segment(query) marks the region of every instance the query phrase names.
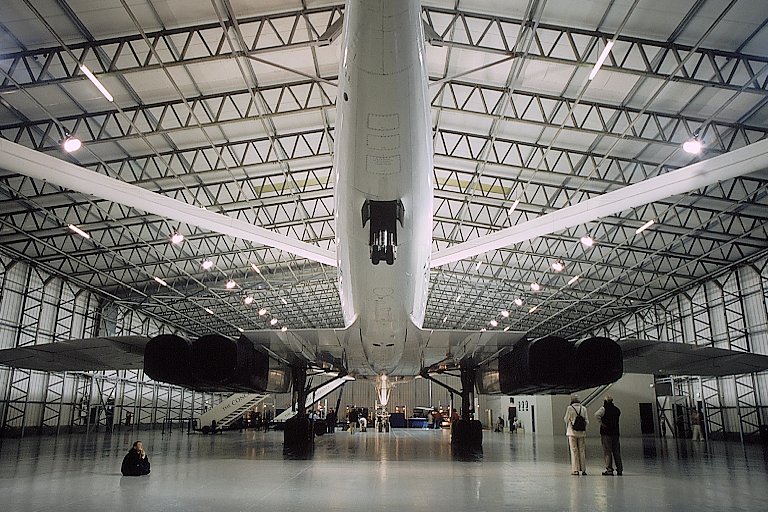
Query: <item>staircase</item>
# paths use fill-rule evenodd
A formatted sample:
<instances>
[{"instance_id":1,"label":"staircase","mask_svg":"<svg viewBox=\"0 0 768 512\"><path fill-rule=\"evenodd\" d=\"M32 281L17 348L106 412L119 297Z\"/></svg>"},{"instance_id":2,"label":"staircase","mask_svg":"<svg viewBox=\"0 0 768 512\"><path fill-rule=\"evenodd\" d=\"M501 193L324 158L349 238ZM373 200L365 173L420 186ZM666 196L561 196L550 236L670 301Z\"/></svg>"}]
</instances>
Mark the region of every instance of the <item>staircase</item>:
<instances>
[{"instance_id":1,"label":"staircase","mask_svg":"<svg viewBox=\"0 0 768 512\"><path fill-rule=\"evenodd\" d=\"M249 410L260 403L270 395L266 394L257 394L237 393L230 396L200 416L200 428L206 427L211 425L212 421L216 421L216 428L219 429L227 428Z\"/></svg>"},{"instance_id":2,"label":"staircase","mask_svg":"<svg viewBox=\"0 0 768 512\"><path fill-rule=\"evenodd\" d=\"M347 381L342 378L338 378L323 384L314 390L308 393L305 403L305 408L308 408L321 400L340 387ZM296 415L298 410L294 404L292 407L284 411L273 419L276 422L284 422Z\"/></svg>"}]
</instances>

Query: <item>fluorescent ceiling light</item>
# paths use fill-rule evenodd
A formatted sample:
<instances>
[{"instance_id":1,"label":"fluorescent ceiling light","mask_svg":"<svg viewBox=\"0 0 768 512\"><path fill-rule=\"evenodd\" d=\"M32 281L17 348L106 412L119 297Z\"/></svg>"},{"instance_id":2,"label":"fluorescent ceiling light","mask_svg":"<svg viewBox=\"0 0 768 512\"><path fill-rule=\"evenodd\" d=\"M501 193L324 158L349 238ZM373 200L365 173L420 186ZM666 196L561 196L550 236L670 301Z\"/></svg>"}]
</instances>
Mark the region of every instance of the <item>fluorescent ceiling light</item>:
<instances>
[{"instance_id":1,"label":"fluorescent ceiling light","mask_svg":"<svg viewBox=\"0 0 768 512\"><path fill-rule=\"evenodd\" d=\"M237 330L241 333L245 332L244 331L244 329L243 328L237 327Z\"/></svg>"},{"instance_id":2,"label":"fluorescent ceiling light","mask_svg":"<svg viewBox=\"0 0 768 512\"><path fill-rule=\"evenodd\" d=\"M569 280L567 284L570 285L574 284L580 277L581 276L578 275L574 276Z\"/></svg>"},{"instance_id":3,"label":"fluorescent ceiling light","mask_svg":"<svg viewBox=\"0 0 768 512\"><path fill-rule=\"evenodd\" d=\"M93 73L83 64L79 66L80 69L96 87L109 102L113 102L114 100L112 96L109 92Z\"/></svg>"},{"instance_id":4,"label":"fluorescent ceiling light","mask_svg":"<svg viewBox=\"0 0 768 512\"><path fill-rule=\"evenodd\" d=\"M519 204L520 201L519 200L515 200L508 210L508 216L512 214L515 210Z\"/></svg>"},{"instance_id":5,"label":"fluorescent ceiling light","mask_svg":"<svg viewBox=\"0 0 768 512\"><path fill-rule=\"evenodd\" d=\"M287 301L282 297L280 298L281 302L285 305L288 305Z\"/></svg>"},{"instance_id":6,"label":"fluorescent ceiling light","mask_svg":"<svg viewBox=\"0 0 768 512\"><path fill-rule=\"evenodd\" d=\"M153 276L153 279L161 285L167 287L168 285L166 281L159 277L155 276Z\"/></svg>"},{"instance_id":7,"label":"fluorescent ceiling light","mask_svg":"<svg viewBox=\"0 0 768 512\"><path fill-rule=\"evenodd\" d=\"M508 326L507 326L502 330L505 332L507 332L510 328L509 324Z\"/></svg>"},{"instance_id":8,"label":"fluorescent ceiling light","mask_svg":"<svg viewBox=\"0 0 768 512\"><path fill-rule=\"evenodd\" d=\"M204 308L204 309L207 313L212 315L214 314L213 310L209 309L211 308L205 307Z\"/></svg>"},{"instance_id":9,"label":"fluorescent ceiling light","mask_svg":"<svg viewBox=\"0 0 768 512\"><path fill-rule=\"evenodd\" d=\"M592 247L594 244L594 240L591 236L590 234L585 234L587 235L582 236L580 240L581 243L586 247Z\"/></svg>"},{"instance_id":10,"label":"fluorescent ceiling light","mask_svg":"<svg viewBox=\"0 0 768 512\"><path fill-rule=\"evenodd\" d=\"M528 312L531 313L536 312L534 311L538 310L538 306L534 306L530 308Z\"/></svg>"},{"instance_id":11,"label":"fluorescent ceiling light","mask_svg":"<svg viewBox=\"0 0 768 512\"><path fill-rule=\"evenodd\" d=\"M261 274L261 272L259 267L255 264L251 264L252 269L258 273L260 276Z\"/></svg>"},{"instance_id":12,"label":"fluorescent ceiling light","mask_svg":"<svg viewBox=\"0 0 768 512\"><path fill-rule=\"evenodd\" d=\"M651 219L636 230L636 234L640 234L641 233L647 229L655 223L655 219Z\"/></svg>"},{"instance_id":13,"label":"fluorescent ceiling light","mask_svg":"<svg viewBox=\"0 0 768 512\"><path fill-rule=\"evenodd\" d=\"M352 381L356 380L354 379L356 378L350 375L344 375L346 376L342 377L343 380Z\"/></svg>"},{"instance_id":14,"label":"fluorescent ceiling light","mask_svg":"<svg viewBox=\"0 0 768 512\"><path fill-rule=\"evenodd\" d=\"M206 259L202 261L201 265L204 270L210 270L213 266L213 261L209 259Z\"/></svg>"},{"instance_id":15,"label":"fluorescent ceiling light","mask_svg":"<svg viewBox=\"0 0 768 512\"><path fill-rule=\"evenodd\" d=\"M75 152L81 148L82 144L81 140L73 136L68 136L63 142L62 146L65 151L69 153Z\"/></svg>"},{"instance_id":16,"label":"fluorescent ceiling light","mask_svg":"<svg viewBox=\"0 0 768 512\"><path fill-rule=\"evenodd\" d=\"M685 141L682 146L685 151L690 154L700 154L703 148L703 143L698 140L696 138Z\"/></svg>"},{"instance_id":17,"label":"fluorescent ceiling light","mask_svg":"<svg viewBox=\"0 0 768 512\"><path fill-rule=\"evenodd\" d=\"M84 238L89 239L91 238L89 234L81 229L75 225L69 223L68 227L71 231L79 235Z\"/></svg>"},{"instance_id":18,"label":"fluorescent ceiling light","mask_svg":"<svg viewBox=\"0 0 768 512\"><path fill-rule=\"evenodd\" d=\"M519 307L523 305L524 303L524 301L520 298L515 298L513 302L514 302L515 305Z\"/></svg>"},{"instance_id":19,"label":"fluorescent ceiling light","mask_svg":"<svg viewBox=\"0 0 768 512\"><path fill-rule=\"evenodd\" d=\"M589 75L588 80L592 80L596 75L600 69L606 59L612 48L614 44L613 40L608 41L606 45L598 59Z\"/></svg>"},{"instance_id":20,"label":"fluorescent ceiling light","mask_svg":"<svg viewBox=\"0 0 768 512\"><path fill-rule=\"evenodd\" d=\"M448 316L447 315L443 317L442 322L443 323L444 323L448 320Z\"/></svg>"}]
</instances>

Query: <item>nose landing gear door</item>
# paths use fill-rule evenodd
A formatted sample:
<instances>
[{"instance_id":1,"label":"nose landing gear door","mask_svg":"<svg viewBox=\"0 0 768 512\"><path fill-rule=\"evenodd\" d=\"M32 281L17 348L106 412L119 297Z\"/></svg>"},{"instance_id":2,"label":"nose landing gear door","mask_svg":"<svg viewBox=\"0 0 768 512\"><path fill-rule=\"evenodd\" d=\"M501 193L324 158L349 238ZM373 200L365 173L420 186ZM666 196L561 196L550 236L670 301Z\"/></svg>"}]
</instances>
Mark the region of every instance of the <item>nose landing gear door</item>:
<instances>
[{"instance_id":1,"label":"nose landing gear door","mask_svg":"<svg viewBox=\"0 0 768 512\"><path fill-rule=\"evenodd\" d=\"M362 208L362 224L370 223L369 240L371 262L376 266L382 259L389 265L393 264L396 257L397 241L397 224L403 225L404 208L401 200L384 201L366 200Z\"/></svg>"}]
</instances>

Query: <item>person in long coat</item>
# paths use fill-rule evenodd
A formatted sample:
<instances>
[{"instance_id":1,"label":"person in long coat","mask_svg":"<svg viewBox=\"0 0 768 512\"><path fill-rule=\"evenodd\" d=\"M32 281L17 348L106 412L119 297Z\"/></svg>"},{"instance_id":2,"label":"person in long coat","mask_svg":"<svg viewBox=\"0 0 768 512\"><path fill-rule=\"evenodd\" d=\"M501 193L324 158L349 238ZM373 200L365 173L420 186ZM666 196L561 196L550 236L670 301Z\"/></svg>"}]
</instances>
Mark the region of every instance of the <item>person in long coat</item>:
<instances>
[{"instance_id":1,"label":"person in long coat","mask_svg":"<svg viewBox=\"0 0 768 512\"><path fill-rule=\"evenodd\" d=\"M566 425L566 434L569 442L571 458L571 474L575 476L581 474L586 476L586 426L589 422L587 409L580 402L578 395L572 395L570 404L566 409L564 417L564 421ZM574 429L574 423L579 415L584 419L585 426L584 430L580 430Z\"/></svg>"},{"instance_id":2,"label":"person in long coat","mask_svg":"<svg viewBox=\"0 0 768 512\"><path fill-rule=\"evenodd\" d=\"M122 463L121 471L124 476L142 476L150 473L150 463L148 457L145 452L141 441L136 441L129 452L125 456Z\"/></svg>"}]
</instances>

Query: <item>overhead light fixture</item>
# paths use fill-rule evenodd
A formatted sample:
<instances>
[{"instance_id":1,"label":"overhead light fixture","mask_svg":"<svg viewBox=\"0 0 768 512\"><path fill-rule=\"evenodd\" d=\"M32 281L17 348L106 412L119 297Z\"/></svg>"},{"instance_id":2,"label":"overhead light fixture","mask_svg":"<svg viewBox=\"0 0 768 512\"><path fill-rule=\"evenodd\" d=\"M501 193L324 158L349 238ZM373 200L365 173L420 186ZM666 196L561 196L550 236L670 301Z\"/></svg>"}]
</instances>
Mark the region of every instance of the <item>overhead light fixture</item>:
<instances>
[{"instance_id":1,"label":"overhead light fixture","mask_svg":"<svg viewBox=\"0 0 768 512\"><path fill-rule=\"evenodd\" d=\"M69 223L68 227L71 231L86 239L90 239L91 238L89 234L81 229L75 225Z\"/></svg>"},{"instance_id":2,"label":"overhead light fixture","mask_svg":"<svg viewBox=\"0 0 768 512\"><path fill-rule=\"evenodd\" d=\"M247 305L249 305L253 303L254 299L252 296L246 296L244 299L244 303Z\"/></svg>"},{"instance_id":3,"label":"overhead light fixture","mask_svg":"<svg viewBox=\"0 0 768 512\"><path fill-rule=\"evenodd\" d=\"M287 326L282 326L281 328L281 332L286 332L288 330Z\"/></svg>"},{"instance_id":4,"label":"overhead light fixture","mask_svg":"<svg viewBox=\"0 0 768 512\"><path fill-rule=\"evenodd\" d=\"M277 324L278 323L278 319L276 318L272 318L269 323L273 326Z\"/></svg>"},{"instance_id":5,"label":"overhead light fixture","mask_svg":"<svg viewBox=\"0 0 768 512\"><path fill-rule=\"evenodd\" d=\"M230 279L225 284L226 289L232 290L233 289L237 286L237 284L234 280Z\"/></svg>"},{"instance_id":6,"label":"overhead light fixture","mask_svg":"<svg viewBox=\"0 0 768 512\"><path fill-rule=\"evenodd\" d=\"M514 301L513 301L515 305L519 307L523 305L524 303L524 302L521 298L517 297L519 298L515 298Z\"/></svg>"},{"instance_id":7,"label":"overhead light fixture","mask_svg":"<svg viewBox=\"0 0 768 512\"><path fill-rule=\"evenodd\" d=\"M259 267L255 264L251 264L252 269L260 275L262 275Z\"/></svg>"},{"instance_id":8,"label":"overhead light fixture","mask_svg":"<svg viewBox=\"0 0 768 512\"><path fill-rule=\"evenodd\" d=\"M479 260L476 264L475 268L475 272L478 272L480 268L481 264L481 263Z\"/></svg>"},{"instance_id":9,"label":"overhead light fixture","mask_svg":"<svg viewBox=\"0 0 768 512\"><path fill-rule=\"evenodd\" d=\"M540 284L536 282L532 282L530 285L531 290L537 292L541 290L541 286Z\"/></svg>"},{"instance_id":10,"label":"overhead light fixture","mask_svg":"<svg viewBox=\"0 0 768 512\"><path fill-rule=\"evenodd\" d=\"M211 308L205 307L204 308L204 309L207 313L212 315L214 314L213 310L209 309Z\"/></svg>"},{"instance_id":11,"label":"overhead light fixture","mask_svg":"<svg viewBox=\"0 0 768 512\"><path fill-rule=\"evenodd\" d=\"M498 325L498 321L494 319L493 319L488 323L493 327L497 327Z\"/></svg>"},{"instance_id":12,"label":"overhead light fixture","mask_svg":"<svg viewBox=\"0 0 768 512\"><path fill-rule=\"evenodd\" d=\"M561 272L565 269L565 265L563 261L559 259L552 263L552 269L556 272Z\"/></svg>"},{"instance_id":13,"label":"overhead light fixture","mask_svg":"<svg viewBox=\"0 0 768 512\"><path fill-rule=\"evenodd\" d=\"M447 315L443 317L442 322L443 323L445 323L448 319L448 315Z\"/></svg>"},{"instance_id":14,"label":"overhead light fixture","mask_svg":"<svg viewBox=\"0 0 768 512\"><path fill-rule=\"evenodd\" d=\"M201 264L202 268L207 271L207 270L211 270L214 264L212 260L208 259L204 259Z\"/></svg>"},{"instance_id":15,"label":"overhead light fixture","mask_svg":"<svg viewBox=\"0 0 768 512\"><path fill-rule=\"evenodd\" d=\"M461 293L460 295L459 293L456 297L455 301L458 302L459 302L462 297Z\"/></svg>"},{"instance_id":16,"label":"overhead light fixture","mask_svg":"<svg viewBox=\"0 0 768 512\"><path fill-rule=\"evenodd\" d=\"M240 333L244 333L244 329L239 327L237 327L237 329Z\"/></svg>"},{"instance_id":17,"label":"overhead light fixture","mask_svg":"<svg viewBox=\"0 0 768 512\"><path fill-rule=\"evenodd\" d=\"M166 281L159 277L155 276L153 276L153 279L161 285L165 287L169 286L168 285Z\"/></svg>"},{"instance_id":18,"label":"overhead light fixture","mask_svg":"<svg viewBox=\"0 0 768 512\"><path fill-rule=\"evenodd\" d=\"M588 80L593 80L608 56L614 44L613 40L607 42L605 47L600 55L591 72L590 72Z\"/></svg>"},{"instance_id":19,"label":"overhead light fixture","mask_svg":"<svg viewBox=\"0 0 768 512\"><path fill-rule=\"evenodd\" d=\"M480 332L486 332L487 329L485 328L481 328Z\"/></svg>"},{"instance_id":20,"label":"overhead light fixture","mask_svg":"<svg viewBox=\"0 0 768 512\"><path fill-rule=\"evenodd\" d=\"M184 235L178 232L174 232L170 238L171 243L175 245L177 245L181 244L184 240L185 239Z\"/></svg>"},{"instance_id":21,"label":"overhead light fixture","mask_svg":"<svg viewBox=\"0 0 768 512\"><path fill-rule=\"evenodd\" d=\"M346 376L342 377L343 380L352 381L356 380L355 379L355 377L350 375L344 375Z\"/></svg>"},{"instance_id":22,"label":"overhead light fixture","mask_svg":"<svg viewBox=\"0 0 768 512\"><path fill-rule=\"evenodd\" d=\"M532 313L538 310L538 306L534 306L530 308L529 309L528 313Z\"/></svg>"},{"instance_id":23,"label":"overhead light fixture","mask_svg":"<svg viewBox=\"0 0 768 512\"><path fill-rule=\"evenodd\" d=\"M508 210L508 216L510 216L515 210L518 206L520 202L519 200L515 200L512 204Z\"/></svg>"},{"instance_id":24,"label":"overhead light fixture","mask_svg":"<svg viewBox=\"0 0 768 512\"><path fill-rule=\"evenodd\" d=\"M656 220L652 219L647 222L638 228L635 233L638 234L642 233L644 231L654 224Z\"/></svg>"},{"instance_id":25,"label":"overhead light fixture","mask_svg":"<svg viewBox=\"0 0 768 512\"><path fill-rule=\"evenodd\" d=\"M96 87L109 102L114 102L113 96L109 92L93 73L82 63L79 67L81 71Z\"/></svg>"},{"instance_id":26,"label":"overhead light fixture","mask_svg":"<svg viewBox=\"0 0 768 512\"><path fill-rule=\"evenodd\" d=\"M702 142L695 138L693 138L684 142L682 147L687 153L695 155L700 154L702 151L704 146Z\"/></svg>"},{"instance_id":27,"label":"overhead light fixture","mask_svg":"<svg viewBox=\"0 0 768 512\"><path fill-rule=\"evenodd\" d=\"M594 240L589 233L585 235L580 238L580 242L586 247L591 247L593 246L595 241Z\"/></svg>"},{"instance_id":28,"label":"overhead light fixture","mask_svg":"<svg viewBox=\"0 0 768 512\"><path fill-rule=\"evenodd\" d=\"M580 277L579 275L575 275L569 280L567 284L570 285L574 284Z\"/></svg>"},{"instance_id":29,"label":"overhead light fixture","mask_svg":"<svg viewBox=\"0 0 768 512\"><path fill-rule=\"evenodd\" d=\"M70 153L74 152L78 150L82 147L82 141L78 138L74 136L70 135L66 137L62 143L62 147L66 153Z\"/></svg>"},{"instance_id":30,"label":"overhead light fixture","mask_svg":"<svg viewBox=\"0 0 768 512\"><path fill-rule=\"evenodd\" d=\"M507 318L511 315L510 314L508 310L501 310L500 314L501 314L502 317Z\"/></svg>"},{"instance_id":31,"label":"overhead light fixture","mask_svg":"<svg viewBox=\"0 0 768 512\"><path fill-rule=\"evenodd\" d=\"M502 330L505 332L507 332L510 328L509 324L508 326L507 326Z\"/></svg>"},{"instance_id":32,"label":"overhead light fixture","mask_svg":"<svg viewBox=\"0 0 768 512\"><path fill-rule=\"evenodd\" d=\"M288 304L286 300L282 297L280 297L281 302L285 305L287 306Z\"/></svg>"},{"instance_id":33,"label":"overhead light fixture","mask_svg":"<svg viewBox=\"0 0 768 512\"><path fill-rule=\"evenodd\" d=\"M267 312L268 311L264 308L261 308L258 312L259 316L264 316Z\"/></svg>"}]
</instances>

